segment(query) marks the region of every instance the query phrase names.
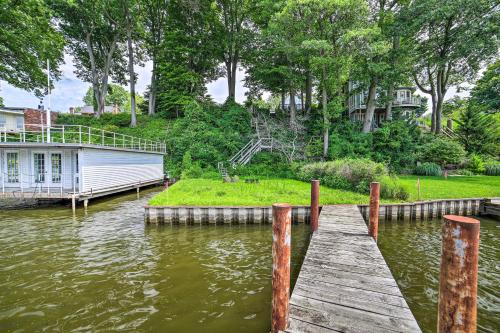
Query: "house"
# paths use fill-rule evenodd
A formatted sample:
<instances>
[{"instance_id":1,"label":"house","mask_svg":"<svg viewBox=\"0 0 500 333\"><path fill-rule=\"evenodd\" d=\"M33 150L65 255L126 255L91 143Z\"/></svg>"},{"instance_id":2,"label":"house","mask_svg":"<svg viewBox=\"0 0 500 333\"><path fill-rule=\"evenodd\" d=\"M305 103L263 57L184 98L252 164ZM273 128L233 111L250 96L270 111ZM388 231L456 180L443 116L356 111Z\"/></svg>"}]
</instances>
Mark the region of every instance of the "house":
<instances>
[{"instance_id":1,"label":"house","mask_svg":"<svg viewBox=\"0 0 500 333\"><path fill-rule=\"evenodd\" d=\"M40 124L25 124L24 130L8 131L0 131L0 198L39 198L84 200L162 182L164 175L163 158L165 154L165 144L140 138L79 125L54 125L49 128ZM38 128L37 132L27 129Z\"/></svg>"},{"instance_id":2,"label":"house","mask_svg":"<svg viewBox=\"0 0 500 333\"><path fill-rule=\"evenodd\" d=\"M38 125L46 125L46 111L42 109L38 109L19 107L2 107L0 110L0 131L5 132L17 132L25 130L37 131L43 127ZM57 116L57 112L52 112L51 117L52 123L55 123ZM25 124L37 125L35 126L28 126L25 129Z\"/></svg>"},{"instance_id":3,"label":"house","mask_svg":"<svg viewBox=\"0 0 500 333\"><path fill-rule=\"evenodd\" d=\"M16 108L6 108L2 107L0 110L0 131L7 132L16 132L22 130L24 127L24 110Z\"/></svg>"},{"instance_id":4,"label":"house","mask_svg":"<svg viewBox=\"0 0 500 333\"><path fill-rule=\"evenodd\" d=\"M393 109L398 111L404 117L410 117L414 114L416 110L422 107L422 101L421 97L415 95L416 87L398 87L394 90L393 103ZM348 108L349 118L354 121L364 122L366 111L366 104L369 91L360 89L361 87L356 83L349 80L348 87L349 96L348 101ZM376 98L376 106L373 125L377 127L386 119L386 101L385 103L387 92L385 91L377 91Z\"/></svg>"},{"instance_id":5,"label":"house","mask_svg":"<svg viewBox=\"0 0 500 333\"><path fill-rule=\"evenodd\" d=\"M85 115L92 116L95 114L93 106L86 105L80 108L79 107L79 112L81 115ZM105 106L104 109L104 113L108 113L115 114L121 113L122 111L119 106L115 105L113 106ZM70 107L70 113L77 113L73 111L76 109ZM71 110L72 108L73 112Z\"/></svg>"}]
</instances>

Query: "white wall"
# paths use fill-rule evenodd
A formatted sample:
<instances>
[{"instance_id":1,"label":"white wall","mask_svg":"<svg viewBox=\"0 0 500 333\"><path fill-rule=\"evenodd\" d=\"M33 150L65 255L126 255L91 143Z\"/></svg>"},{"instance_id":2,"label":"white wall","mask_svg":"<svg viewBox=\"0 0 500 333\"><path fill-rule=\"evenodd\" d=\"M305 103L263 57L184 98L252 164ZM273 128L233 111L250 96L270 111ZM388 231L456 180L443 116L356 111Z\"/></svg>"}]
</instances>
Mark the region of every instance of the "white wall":
<instances>
[{"instance_id":1,"label":"white wall","mask_svg":"<svg viewBox=\"0 0 500 333\"><path fill-rule=\"evenodd\" d=\"M5 119L6 123L3 127L0 123L0 131L18 131L17 126L17 119L18 117L24 120L24 118L23 114L19 114L7 112L4 112L0 111L0 117L2 117Z\"/></svg>"},{"instance_id":2,"label":"white wall","mask_svg":"<svg viewBox=\"0 0 500 333\"><path fill-rule=\"evenodd\" d=\"M163 177L163 155L157 154L113 150L107 149L83 148L80 151L80 160L81 192L94 192L94 193L115 187L127 186L155 180L161 180Z\"/></svg>"}]
</instances>

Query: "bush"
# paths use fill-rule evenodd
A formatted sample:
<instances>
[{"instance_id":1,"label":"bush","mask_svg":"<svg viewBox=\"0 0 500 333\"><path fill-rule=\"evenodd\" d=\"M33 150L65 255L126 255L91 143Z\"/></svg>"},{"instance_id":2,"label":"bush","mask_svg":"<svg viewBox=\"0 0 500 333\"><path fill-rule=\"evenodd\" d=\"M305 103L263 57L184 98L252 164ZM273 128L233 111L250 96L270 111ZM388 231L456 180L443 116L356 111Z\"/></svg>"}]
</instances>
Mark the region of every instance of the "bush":
<instances>
[{"instance_id":1,"label":"bush","mask_svg":"<svg viewBox=\"0 0 500 333\"><path fill-rule=\"evenodd\" d=\"M474 173L471 171L467 169L457 169L455 170L451 170L447 173L450 175L470 176L474 176Z\"/></svg>"},{"instance_id":2,"label":"bush","mask_svg":"<svg viewBox=\"0 0 500 333\"><path fill-rule=\"evenodd\" d=\"M496 162L490 162L485 165L485 173L486 175L495 176L500 176L500 163Z\"/></svg>"},{"instance_id":3,"label":"bush","mask_svg":"<svg viewBox=\"0 0 500 333\"><path fill-rule=\"evenodd\" d=\"M469 161L468 160L467 169L476 174L480 174L485 172L485 165L483 160L480 156L476 154L472 154Z\"/></svg>"},{"instance_id":4,"label":"bush","mask_svg":"<svg viewBox=\"0 0 500 333\"><path fill-rule=\"evenodd\" d=\"M446 139L436 137L432 140L421 147L420 156L422 162L429 162L437 164L443 167L448 164L460 164L465 158L466 153L463 147L457 142Z\"/></svg>"},{"instance_id":5,"label":"bush","mask_svg":"<svg viewBox=\"0 0 500 333\"><path fill-rule=\"evenodd\" d=\"M293 178L293 172L290 163L286 162L281 155L268 152L260 152L254 156L249 164L242 166L237 166L236 169L228 168L228 170L231 175L236 174L240 176L259 178L257 177L274 178Z\"/></svg>"},{"instance_id":6,"label":"bush","mask_svg":"<svg viewBox=\"0 0 500 333\"><path fill-rule=\"evenodd\" d=\"M390 198L402 200L407 200L409 197L409 192L399 183L399 179L395 177L386 176L382 176L379 180L380 184L380 196L383 198Z\"/></svg>"},{"instance_id":7,"label":"bush","mask_svg":"<svg viewBox=\"0 0 500 333\"><path fill-rule=\"evenodd\" d=\"M296 175L298 179L309 182L312 179L319 179L323 185L334 188L356 191L362 193L369 193L369 183L379 180L385 182L382 186L387 188L382 191L381 196L384 198L407 198L407 192L400 186L396 177L389 177L387 168L383 164L374 162L367 159L341 159L333 161L313 163L304 165L300 167Z\"/></svg>"},{"instance_id":8,"label":"bush","mask_svg":"<svg viewBox=\"0 0 500 333\"><path fill-rule=\"evenodd\" d=\"M441 176L442 174L442 170L440 166L434 163L430 162L426 162L419 165L415 168L413 173L416 175L427 176Z\"/></svg>"}]
</instances>

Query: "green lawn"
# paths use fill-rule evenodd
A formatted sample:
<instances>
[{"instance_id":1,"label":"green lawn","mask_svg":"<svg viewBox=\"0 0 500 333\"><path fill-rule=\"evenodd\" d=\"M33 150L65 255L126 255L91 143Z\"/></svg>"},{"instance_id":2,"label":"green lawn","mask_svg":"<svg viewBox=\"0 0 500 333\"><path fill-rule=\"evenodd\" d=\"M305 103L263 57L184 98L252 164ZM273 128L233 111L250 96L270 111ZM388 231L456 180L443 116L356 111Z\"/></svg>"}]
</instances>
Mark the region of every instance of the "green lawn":
<instances>
[{"instance_id":1,"label":"green lawn","mask_svg":"<svg viewBox=\"0 0 500 333\"><path fill-rule=\"evenodd\" d=\"M421 196L420 197L421 200L456 198L496 197L500 197L500 177L496 176L451 176L446 179L443 177L429 177L420 177ZM417 180L418 176L400 176L401 183L406 187L410 194L409 201L418 201Z\"/></svg>"},{"instance_id":2,"label":"green lawn","mask_svg":"<svg viewBox=\"0 0 500 333\"><path fill-rule=\"evenodd\" d=\"M296 205L306 205L310 203L310 184L304 182L288 179L270 179L262 180L257 184L248 184L241 180L236 183L223 183L222 180L204 179L186 179L178 182L167 190L157 195L149 201L149 205L181 205L204 206L267 206L277 202L284 202ZM346 203L368 203L368 196L353 192L321 187L320 190L320 204Z\"/></svg>"},{"instance_id":3,"label":"green lawn","mask_svg":"<svg viewBox=\"0 0 500 333\"><path fill-rule=\"evenodd\" d=\"M149 205L169 205L176 206L181 205L204 206L267 206L277 202L285 202L295 205L306 205L310 203L310 184L290 179L270 179L260 180L260 184L248 184L241 180L236 183L224 183L220 180L208 179L188 179L180 181L167 190L157 195L150 200ZM421 200L476 197L500 197L500 177L486 176L476 176L472 177L450 177L446 180L441 177L421 177ZM320 204L365 204L369 202L368 196L353 192L321 187ZM417 201L417 191L416 182L418 177L410 176L400 176L401 181L410 193L410 201ZM386 199L382 202L391 202Z\"/></svg>"}]
</instances>

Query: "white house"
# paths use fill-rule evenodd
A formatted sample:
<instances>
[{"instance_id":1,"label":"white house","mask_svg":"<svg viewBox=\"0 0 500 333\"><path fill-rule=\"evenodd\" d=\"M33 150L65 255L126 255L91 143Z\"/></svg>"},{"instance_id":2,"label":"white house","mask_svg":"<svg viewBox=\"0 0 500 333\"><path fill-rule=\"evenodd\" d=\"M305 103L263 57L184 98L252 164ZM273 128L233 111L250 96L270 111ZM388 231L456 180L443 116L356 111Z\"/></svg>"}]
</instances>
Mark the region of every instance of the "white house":
<instances>
[{"instance_id":1,"label":"white house","mask_svg":"<svg viewBox=\"0 0 500 333\"><path fill-rule=\"evenodd\" d=\"M78 125L54 125L49 130L45 129L32 130L35 125L26 125L30 130L11 132L0 130L0 197L27 197L87 200L91 198L159 183L163 180L164 174L163 160L165 153L165 144L112 132Z\"/></svg>"},{"instance_id":2,"label":"white house","mask_svg":"<svg viewBox=\"0 0 500 333\"><path fill-rule=\"evenodd\" d=\"M0 108L0 131L7 132L16 132L21 131L24 127L24 109L6 108Z\"/></svg>"}]
</instances>

